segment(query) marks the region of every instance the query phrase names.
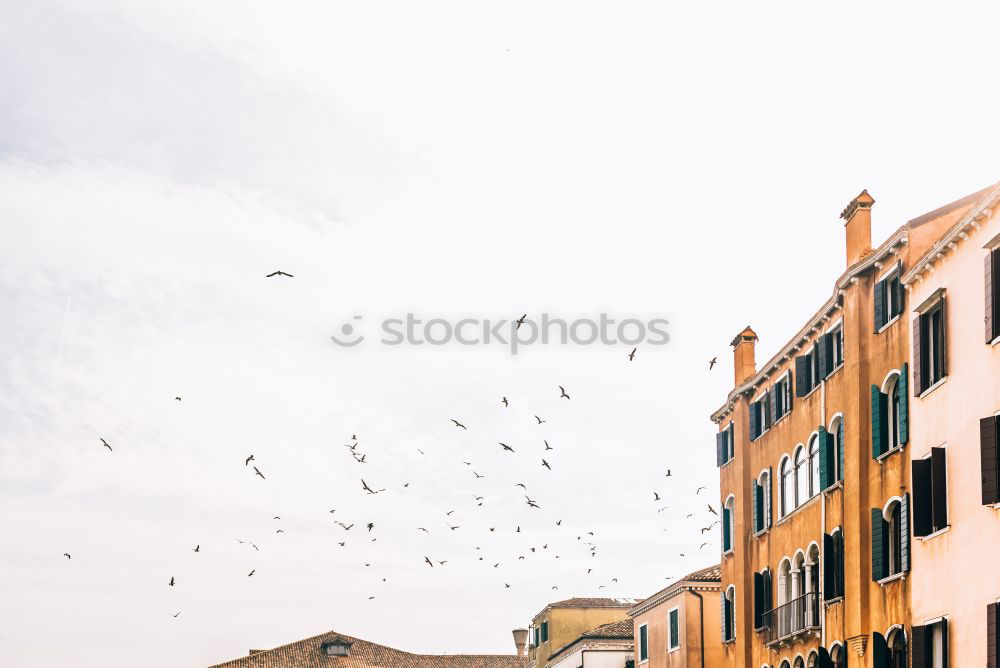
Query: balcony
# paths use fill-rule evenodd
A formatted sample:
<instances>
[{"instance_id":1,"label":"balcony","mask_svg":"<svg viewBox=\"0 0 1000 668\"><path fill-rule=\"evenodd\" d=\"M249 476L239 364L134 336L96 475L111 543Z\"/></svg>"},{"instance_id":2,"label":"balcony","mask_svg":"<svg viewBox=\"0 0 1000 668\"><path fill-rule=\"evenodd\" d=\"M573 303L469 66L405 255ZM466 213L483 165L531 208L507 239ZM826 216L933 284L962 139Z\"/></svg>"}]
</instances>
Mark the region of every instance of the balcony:
<instances>
[{"instance_id":1,"label":"balcony","mask_svg":"<svg viewBox=\"0 0 1000 668\"><path fill-rule=\"evenodd\" d=\"M763 614L763 633L765 644L769 646L789 643L820 628L821 623L818 592L810 592Z\"/></svg>"}]
</instances>

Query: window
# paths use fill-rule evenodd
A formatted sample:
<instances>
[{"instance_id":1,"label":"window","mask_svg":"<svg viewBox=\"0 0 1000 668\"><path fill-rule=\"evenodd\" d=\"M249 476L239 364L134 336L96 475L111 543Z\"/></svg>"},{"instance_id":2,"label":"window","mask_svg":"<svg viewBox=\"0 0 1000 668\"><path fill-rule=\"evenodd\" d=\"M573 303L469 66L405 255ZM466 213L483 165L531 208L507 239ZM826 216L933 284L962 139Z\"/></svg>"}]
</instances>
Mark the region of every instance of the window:
<instances>
[{"instance_id":1,"label":"window","mask_svg":"<svg viewBox=\"0 0 1000 668\"><path fill-rule=\"evenodd\" d=\"M790 459L786 455L782 460L779 468L781 489L781 515L785 516L795 508L795 499L794 470Z\"/></svg>"},{"instance_id":2,"label":"window","mask_svg":"<svg viewBox=\"0 0 1000 668\"><path fill-rule=\"evenodd\" d=\"M771 473L769 468L760 473L757 480L752 483L753 503L753 523L754 533L758 534L770 527L772 522L771 509Z\"/></svg>"},{"instance_id":3,"label":"window","mask_svg":"<svg viewBox=\"0 0 1000 668\"><path fill-rule=\"evenodd\" d=\"M998 453L998 434L1000 434L1000 416L994 415L980 420L981 473L982 487L982 505L992 505L1000 502L1000 476L998 476L998 464L1000 464L1000 453Z\"/></svg>"},{"instance_id":4,"label":"window","mask_svg":"<svg viewBox=\"0 0 1000 668\"><path fill-rule=\"evenodd\" d=\"M675 608L669 611L668 616L669 637L668 640L668 651L672 651L678 649L680 646L679 629L679 609Z\"/></svg>"},{"instance_id":5,"label":"window","mask_svg":"<svg viewBox=\"0 0 1000 668\"><path fill-rule=\"evenodd\" d=\"M913 662L914 666L922 666L926 668L948 668L948 623L946 619L941 619L934 623L922 626L912 626L911 631Z\"/></svg>"},{"instance_id":6,"label":"window","mask_svg":"<svg viewBox=\"0 0 1000 668\"><path fill-rule=\"evenodd\" d=\"M807 353L796 357L796 375L795 393L796 397L806 397L819 383L819 378L815 362L815 347Z\"/></svg>"},{"instance_id":7,"label":"window","mask_svg":"<svg viewBox=\"0 0 1000 668\"><path fill-rule=\"evenodd\" d=\"M539 627L533 627L533 643L536 648L540 645L540 631Z\"/></svg>"},{"instance_id":8,"label":"window","mask_svg":"<svg viewBox=\"0 0 1000 668\"><path fill-rule=\"evenodd\" d=\"M818 436L813 436L809 442L809 468L810 472L809 479L809 499L820 491L820 467L819 440Z\"/></svg>"},{"instance_id":9,"label":"window","mask_svg":"<svg viewBox=\"0 0 1000 668\"><path fill-rule=\"evenodd\" d=\"M995 602L988 605L986 618L987 622L986 636L987 640L987 666L996 667L998 658L1000 658L1000 636L998 636L998 612L1000 612L1000 604Z\"/></svg>"},{"instance_id":10,"label":"window","mask_svg":"<svg viewBox=\"0 0 1000 668\"><path fill-rule=\"evenodd\" d=\"M909 571L909 495L904 495L902 499L897 499L890 502L884 510L872 509L872 579L877 581Z\"/></svg>"},{"instance_id":11,"label":"window","mask_svg":"<svg viewBox=\"0 0 1000 668\"><path fill-rule=\"evenodd\" d=\"M789 662L786 660L785 660L780 664L780 668L791 668Z\"/></svg>"},{"instance_id":12,"label":"window","mask_svg":"<svg viewBox=\"0 0 1000 668\"><path fill-rule=\"evenodd\" d=\"M771 423L777 421L791 410L792 405L791 377L790 372L786 372L775 384L770 392L769 403L771 407L772 415Z\"/></svg>"},{"instance_id":13,"label":"window","mask_svg":"<svg viewBox=\"0 0 1000 668\"><path fill-rule=\"evenodd\" d=\"M795 451L794 457L795 461L796 489L796 507L804 503L809 497L809 461L804 447L800 445Z\"/></svg>"},{"instance_id":14,"label":"window","mask_svg":"<svg viewBox=\"0 0 1000 668\"><path fill-rule=\"evenodd\" d=\"M825 599L830 600L844 596L845 575L844 570L844 546L842 529L838 528L834 530L829 534L824 535L824 589Z\"/></svg>"},{"instance_id":15,"label":"window","mask_svg":"<svg viewBox=\"0 0 1000 668\"><path fill-rule=\"evenodd\" d=\"M326 642L321 646L324 653L328 656L348 656L351 644L339 638L334 640Z\"/></svg>"},{"instance_id":16,"label":"window","mask_svg":"<svg viewBox=\"0 0 1000 668\"><path fill-rule=\"evenodd\" d=\"M901 264L897 264L896 268L884 278L876 283L874 287L874 326L875 332L879 332L902 313L903 303L903 293L900 282Z\"/></svg>"},{"instance_id":17,"label":"window","mask_svg":"<svg viewBox=\"0 0 1000 668\"><path fill-rule=\"evenodd\" d=\"M761 572L754 574L754 630L762 630L770 621L766 613L770 611L773 607L773 601L771 575L769 569L765 569Z\"/></svg>"},{"instance_id":18,"label":"window","mask_svg":"<svg viewBox=\"0 0 1000 668\"><path fill-rule=\"evenodd\" d=\"M717 433L716 437L717 455L717 466L721 467L733 459L734 455L734 424L731 422L726 428Z\"/></svg>"},{"instance_id":19,"label":"window","mask_svg":"<svg viewBox=\"0 0 1000 668\"><path fill-rule=\"evenodd\" d=\"M831 367L831 371L838 368L844 364L844 354L843 325L838 325L825 336L830 336Z\"/></svg>"},{"instance_id":20,"label":"window","mask_svg":"<svg viewBox=\"0 0 1000 668\"><path fill-rule=\"evenodd\" d=\"M986 330L985 337L986 343L992 343L1000 334L1000 245L988 249L985 259L985 324ZM994 238L990 245L997 244L1000 239Z\"/></svg>"},{"instance_id":21,"label":"window","mask_svg":"<svg viewBox=\"0 0 1000 668\"><path fill-rule=\"evenodd\" d=\"M751 441L755 440L768 430L772 424L771 401L771 391L763 393L760 398L750 404L749 418L750 436Z\"/></svg>"},{"instance_id":22,"label":"window","mask_svg":"<svg viewBox=\"0 0 1000 668\"><path fill-rule=\"evenodd\" d=\"M734 615L735 587L730 585L727 589L721 596L721 613L722 635L723 642L729 642L735 640Z\"/></svg>"},{"instance_id":23,"label":"window","mask_svg":"<svg viewBox=\"0 0 1000 668\"><path fill-rule=\"evenodd\" d=\"M809 654L806 664L808 668L818 668L818 653L814 651Z\"/></svg>"},{"instance_id":24,"label":"window","mask_svg":"<svg viewBox=\"0 0 1000 668\"><path fill-rule=\"evenodd\" d=\"M794 668L805 668L805 665L802 657L800 656L795 659L794 664L793 663Z\"/></svg>"},{"instance_id":25,"label":"window","mask_svg":"<svg viewBox=\"0 0 1000 668\"><path fill-rule=\"evenodd\" d=\"M543 621L541 625L541 642L547 642L549 638L548 635L548 625L547 621Z\"/></svg>"},{"instance_id":26,"label":"window","mask_svg":"<svg viewBox=\"0 0 1000 668\"><path fill-rule=\"evenodd\" d=\"M831 429L829 433L830 439L829 443L833 451L826 460L832 473L827 485L831 485L844 480L844 453L845 449L844 436L844 420L840 417L836 417L831 425Z\"/></svg>"},{"instance_id":27,"label":"window","mask_svg":"<svg viewBox=\"0 0 1000 668\"><path fill-rule=\"evenodd\" d=\"M639 652L639 661L644 662L648 660L648 632L647 625L644 624L639 626L639 644L638 648Z\"/></svg>"},{"instance_id":28,"label":"window","mask_svg":"<svg viewBox=\"0 0 1000 668\"><path fill-rule=\"evenodd\" d=\"M931 454L926 458L912 461L912 486L914 510L913 525L914 536L927 536L945 528L948 524L947 513L946 449L941 447L931 448Z\"/></svg>"},{"instance_id":29,"label":"window","mask_svg":"<svg viewBox=\"0 0 1000 668\"><path fill-rule=\"evenodd\" d=\"M830 652L831 661L832 661L833 668L848 668L848 659L846 649L841 645L838 644L833 646Z\"/></svg>"},{"instance_id":30,"label":"window","mask_svg":"<svg viewBox=\"0 0 1000 668\"><path fill-rule=\"evenodd\" d=\"M907 668L907 646L905 634L901 628L896 628L889 636L888 640L889 668Z\"/></svg>"},{"instance_id":31,"label":"window","mask_svg":"<svg viewBox=\"0 0 1000 668\"><path fill-rule=\"evenodd\" d=\"M734 496L729 496L723 504L721 521L722 537L722 544L723 554L733 551L734 524L735 515L734 510Z\"/></svg>"},{"instance_id":32,"label":"window","mask_svg":"<svg viewBox=\"0 0 1000 668\"><path fill-rule=\"evenodd\" d=\"M946 376L946 355L945 298L942 290L938 290L918 311L919 315L913 321L913 339L914 393L918 395L938 382Z\"/></svg>"},{"instance_id":33,"label":"window","mask_svg":"<svg viewBox=\"0 0 1000 668\"><path fill-rule=\"evenodd\" d=\"M904 363L900 372L892 371L883 384L884 392L875 385L871 385L872 407L872 457L877 459L908 442L908 398L907 381L908 365Z\"/></svg>"}]
</instances>

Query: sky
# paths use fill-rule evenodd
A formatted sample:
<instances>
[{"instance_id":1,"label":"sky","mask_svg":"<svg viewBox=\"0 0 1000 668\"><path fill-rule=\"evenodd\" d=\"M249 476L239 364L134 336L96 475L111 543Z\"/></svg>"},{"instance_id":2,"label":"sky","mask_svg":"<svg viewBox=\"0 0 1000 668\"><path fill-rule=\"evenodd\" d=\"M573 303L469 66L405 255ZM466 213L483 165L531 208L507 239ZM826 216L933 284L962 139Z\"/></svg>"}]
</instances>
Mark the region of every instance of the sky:
<instances>
[{"instance_id":1,"label":"sky","mask_svg":"<svg viewBox=\"0 0 1000 668\"><path fill-rule=\"evenodd\" d=\"M418 653L513 652L511 629L525 626L547 602L575 596L647 597L680 575L719 561L719 533L706 506L719 506L711 414L733 385L730 340L748 323L759 333L758 362L770 357L830 295L846 261L841 210L864 187L874 196L873 235L876 244L909 219L999 180L995 27L1000 16L996 5L745 3L338 3L215 1L0 1L0 548L0 666L204 666L331 630ZM597 319L667 320L668 343L480 345L382 344L380 322L409 315L426 320ZM350 348L331 341L347 323L365 340Z\"/></svg>"}]
</instances>

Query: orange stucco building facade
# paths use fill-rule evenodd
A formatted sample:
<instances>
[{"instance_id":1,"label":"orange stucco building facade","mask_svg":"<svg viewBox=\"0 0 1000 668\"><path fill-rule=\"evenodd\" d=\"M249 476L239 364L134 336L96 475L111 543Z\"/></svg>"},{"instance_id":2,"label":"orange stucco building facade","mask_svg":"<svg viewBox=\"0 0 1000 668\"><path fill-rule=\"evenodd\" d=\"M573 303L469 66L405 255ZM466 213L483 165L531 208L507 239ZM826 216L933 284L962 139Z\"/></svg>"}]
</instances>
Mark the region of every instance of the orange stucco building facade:
<instances>
[{"instance_id":1,"label":"orange stucco building facade","mask_svg":"<svg viewBox=\"0 0 1000 668\"><path fill-rule=\"evenodd\" d=\"M989 188L907 222L874 248L871 239L872 197L864 190L841 214L845 232L846 270L832 281L831 295L769 361L756 364L757 335L749 326L734 338L734 387L711 418L717 424L716 459L719 464L723 542L719 604L722 651L717 665L738 668L832 666L892 668L911 665L912 597L937 596L935 576L915 574L931 562L911 535L915 509L911 486L911 457L949 436L928 434L912 393L912 307L917 305L907 280L942 239L990 194ZM1000 411L996 393L982 399L979 412ZM982 284L983 261L980 256L979 280ZM922 609L920 615L944 614ZM991 595L1000 595L999 580ZM983 662L951 665L983 666Z\"/></svg>"}]
</instances>

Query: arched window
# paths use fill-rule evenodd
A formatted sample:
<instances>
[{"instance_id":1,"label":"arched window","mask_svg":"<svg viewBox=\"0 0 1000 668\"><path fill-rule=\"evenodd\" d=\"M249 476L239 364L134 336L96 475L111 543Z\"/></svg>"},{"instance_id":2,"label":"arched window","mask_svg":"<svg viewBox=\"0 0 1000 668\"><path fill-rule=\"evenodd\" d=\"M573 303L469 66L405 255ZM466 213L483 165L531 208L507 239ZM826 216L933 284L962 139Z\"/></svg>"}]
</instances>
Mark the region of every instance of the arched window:
<instances>
[{"instance_id":1,"label":"arched window","mask_svg":"<svg viewBox=\"0 0 1000 668\"><path fill-rule=\"evenodd\" d=\"M900 401L898 375L894 375L890 383L892 384L887 388L889 417L888 426L888 449L894 449L900 445Z\"/></svg>"},{"instance_id":2,"label":"arched window","mask_svg":"<svg viewBox=\"0 0 1000 668\"><path fill-rule=\"evenodd\" d=\"M843 447L844 431L844 423L843 418L837 416L831 424L830 430L834 451L833 461L834 463L834 469L831 478L834 482L843 481L844 477L842 454L846 448Z\"/></svg>"},{"instance_id":3,"label":"arched window","mask_svg":"<svg viewBox=\"0 0 1000 668\"><path fill-rule=\"evenodd\" d=\"M818 436L813 436L809 442L809 451L808 451L810 475L809 484L809 493L808 498L810 498L819 492L820 488L820 468L819 445L819 440Z\"/></svg>"},{"instance_id":4,"label":"arched window","mask_svg":"<svg viewBox=\"0 0 1000 668\"><path fill-rule=\"evenodd\" d=\"M901 519L900 515L901 505L899 501L894 501L889 505L884 514L886 522L887 546L887 575L891 576L902 572L902 550L903 544Z\"/></svg>"},{"instance_id":5,"label":"arched window","mask_svg":"<svg viewBox=\"0 0 1000 668\"><path fill-rule=\"evenodd\" d=\"M795 465L796 489L796 497L795 506L797 507L805 502L809 497L809 472L808 468L809 464L805 448L800 445L795 451L794 457Z\"/></svg>"},{"instance_id":6,"label":"arched window","mask_svg":"<svg viewBox=\"0 0 1000 668\"><path fill-rule=\"evenodd\" d=\"M722 599L722 638L725 643L735 639L735 622L734 617L735 605L735 587L731 584L724 593Z\"/></svg>"},{"instance_id":7,"label":"arched window","mask_svg":"<svg viewBox=\"0 0 1000 668\"><path fill-rule=\"evenodd\" d=\"M807 568L805 558L801 551L794 556L792 568L792 599L796 599L804 594L806 590L807 576Z\"/></svg>"},{"instance_id":8,"label":"arched window","mask_svg":"<svg viewBox=\"0 0 1000 668\"><path fill-rule=\"evenodd\" d=\"M787 456L782 459L779 471L780 475L781 495L781 515L785 516L795 508L795 498L794 471L790 460Z\"/></svg>"},{"instance_id":9,"label":"arched window","mask_svg":"<svg viewBox=\"0 0 1000 668\"><path fill-rule=\"evenodd\" d=\"M770 470L766 469L759 474L753 491L754 495L753 503L754 515L754 533L760 533L770 525L771 515L771 489Z\"/></svg>"},{"instance_id":10,"label":"arched window","mask_svg":"<svg viewBox=\"0 0 1000 668\"><path fill-rule=\"evenodd\" d=\"M889 668L907 668L907 644L905 634L901 628L897 627L890 632L887 641L889 652Z\"/></svg>"},{"instance_id":11,"label":"arched window","mask_svg":"<svg viewBox=\"0 0 1000 668\"><path fill-rule=\"evenodd\" d=\"M807 668L818 668L818 653L814 651L809 654L806 664Z\"/></svg>"},{"instance_id":12,"label":"arched window","mask_svg":"<svg viewBox=\"0 0 1000 668\"><path fill-rule=\"evenodd\" d=\"M833 665L834 668L848 668L848 662L847 653L842 645L836 644L831 649L830 654Z\"/></svg>"},{"instance_id":13,"label":"arched window","mask_svg":"<svg viewBox=\"0 0 1000 668\"><path fill-rule=\"evenodd\" d=\"M722 543L723 553L727 553L733 550L735 521L735 504L734 497L730 496L726 500L723 507L722 520Z\"/></svg>"},{"instance_id":14,"label":"arched window","mask_svg":"<svg viewBox=\"0 0 1000 668\"><path fill-rule=\"evenodd\" d=\"M780 664L780 668L790 668L790 665L788 661L786 660L785 660Z\"/></svg>"},{"instance_id":15,"label":"arched window","mask_svg":"<svg viewBox=\"0 0 1000 668\"><path fill-rule=\"evenodd\" d=\"M791 601L794 595L791 571L791 565L788 559L784 559L780 564L778 570L778 602L779 606Z\"/></svg>"},{"instance_id":16,"label":"arched window","mask_svg":"<svg viewBox=\"0 0 1000 668\"><path fill-rule=\"evenodd\" d=\"M804 662L802 657L800 656L795 659L794 665L793 663L794 668L805 668Z\"/></svg>"}]
</instances>

